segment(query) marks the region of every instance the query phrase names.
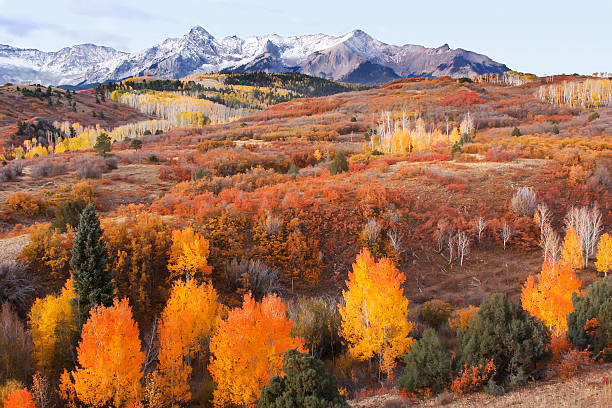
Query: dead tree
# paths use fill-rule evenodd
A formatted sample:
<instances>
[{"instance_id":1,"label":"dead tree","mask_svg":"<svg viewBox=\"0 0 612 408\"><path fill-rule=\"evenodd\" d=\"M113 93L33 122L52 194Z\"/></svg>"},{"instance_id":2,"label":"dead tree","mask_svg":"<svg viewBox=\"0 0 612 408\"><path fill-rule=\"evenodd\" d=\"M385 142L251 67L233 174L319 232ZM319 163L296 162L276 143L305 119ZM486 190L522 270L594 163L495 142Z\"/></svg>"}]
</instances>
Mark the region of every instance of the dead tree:
<instances>
[{"instance_id":1,"label":"dead tree","mask_svg":"<svg viewBox=\"0 0 612 408\"><path fill-rule=\"evenodd\" d=\"M512 229L506 221L504 221L502 228L500 232L500 236L503 242L503 246L504 250L506 249L506 245L507 243L513 235L513 231Z\"/></svg>"},{"instance_id":2,"label":"dead tree","mask_svg":"<svg viewBox=\"0 0 612 408\"><path fill-rule=\"evenodd\" d=\"M457 252L461 267L463 264L464 257L468 255L470 250L470 241L468 235L463 231L458 231L456 238Z\"/></svg>"}]
</instances>

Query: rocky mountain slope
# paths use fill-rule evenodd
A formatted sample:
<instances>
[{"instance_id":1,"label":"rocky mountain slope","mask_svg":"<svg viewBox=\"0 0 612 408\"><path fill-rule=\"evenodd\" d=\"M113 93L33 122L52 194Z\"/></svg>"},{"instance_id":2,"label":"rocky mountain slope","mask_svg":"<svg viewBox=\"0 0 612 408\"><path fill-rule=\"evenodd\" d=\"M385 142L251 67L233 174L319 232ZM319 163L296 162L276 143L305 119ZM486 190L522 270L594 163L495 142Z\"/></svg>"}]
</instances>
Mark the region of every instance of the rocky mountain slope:
<instances>
[{"instance_id":1,"label":"rocky mountain slope","mask_svg":"<svg viewBox=\"0 0 612 408\"><path fill-rule=\"evenodd\" d=\"M229 72L299 72L329 79L366 84L381 84L400 77L434 77L441 76L464 77L490 72L502 73L508 70L505 65L498 63L483 55L461 49L451 49L447 44L437 48L428 48L416 45L395 46L383 43L359 30L337 37L321 34L283 37L276 35L256 36L243 39L234 36L218 39L197 25L181 38L172 38L145 50L131 54L92 44L85 44L65 48L56 52L43 52L38 50L13 48L7 45L0 45L0 83L38 83L83 88L96 84L137 76L152 76L177 79L193 73L222 71Z\"/></svg>"}]
</instances>

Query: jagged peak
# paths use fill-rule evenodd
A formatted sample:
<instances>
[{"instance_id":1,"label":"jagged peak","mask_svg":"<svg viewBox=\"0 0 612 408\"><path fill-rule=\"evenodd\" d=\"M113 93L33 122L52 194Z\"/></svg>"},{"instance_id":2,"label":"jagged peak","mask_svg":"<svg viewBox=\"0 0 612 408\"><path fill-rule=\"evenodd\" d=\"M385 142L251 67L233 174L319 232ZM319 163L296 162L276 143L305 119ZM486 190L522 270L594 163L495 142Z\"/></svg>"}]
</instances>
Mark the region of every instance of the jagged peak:
<instances>
[{"instance_id":1,"label":"jagged peak","mask_svg":"<svg viewBox=\"0 0 612 408\"><path fill-rule=\"evenodd\" d=\"M196 25L191 29L187 35L187 37L193 38L195 37L199 37L210 38L210 39L214 38L208 31L201 26L200 25Z\"/></svg>"}]
</instances>

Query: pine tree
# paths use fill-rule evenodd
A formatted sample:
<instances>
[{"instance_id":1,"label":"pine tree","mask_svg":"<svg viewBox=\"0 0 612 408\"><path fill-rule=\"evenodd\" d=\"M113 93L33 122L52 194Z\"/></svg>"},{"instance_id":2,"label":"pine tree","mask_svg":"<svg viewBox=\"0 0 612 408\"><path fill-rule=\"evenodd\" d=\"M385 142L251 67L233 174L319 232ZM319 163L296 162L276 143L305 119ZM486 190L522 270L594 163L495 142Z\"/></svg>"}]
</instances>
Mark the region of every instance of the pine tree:
<instances>
[{"instance_id":1,"label":"pine tree","mask_svg":"<svg viewBox=\"0 0 612 408\"><path fill-rule=\"evenodd\" d=\"M100 304L107 307L112 305L115 289L112 270L106 268L108 253L102 238L103 233L93 204L89 204L81 214L72 249L72 257L70 262L76 295L77 309L79 313L81 323L86 321L90 310Z\"/></svg>"}]
</instances>

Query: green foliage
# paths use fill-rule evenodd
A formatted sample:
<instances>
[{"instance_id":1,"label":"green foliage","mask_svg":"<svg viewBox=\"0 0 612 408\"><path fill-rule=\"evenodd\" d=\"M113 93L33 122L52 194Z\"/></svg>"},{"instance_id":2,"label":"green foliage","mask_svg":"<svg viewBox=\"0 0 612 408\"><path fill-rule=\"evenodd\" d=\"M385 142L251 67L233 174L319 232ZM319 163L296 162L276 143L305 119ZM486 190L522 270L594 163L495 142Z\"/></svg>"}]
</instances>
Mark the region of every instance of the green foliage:
<instances>
[{"instance_id":1,"label":"green foliage","mask_svg":"<svg viewBox=\"0 0 612 408\"><path fill-rule=\"evenodd\" d=\"M289 350L284 354L283 376L276 376L272 378L267 386L262 390L258 407L264 408L348 408L345 398L339 394L335 377L331 376L326 372L323 362L307 354L300 353L296 350Z\"/></svg>"},{"instance_id":2,"label":"green foliage","mask_svg":"<svg viewBox=\"0 0 612 408\"><path fill-rule=\"evenodd\" d=\"M330 166L329 170L331 175L333 175L346 171L348 171L348 163L345 155L343 151L338 151L340 152L337 152Z\"/></svg>"},{"instance_id":3,"label":"green foliage","mask_svg":"<svg viewBox=\"0 0 612 408\"><path fill-rule=\"evenodd\" d=\"M595 120L600 118L600 116L598 112L591 112L588 117L588 121L591 122Z\"/></svg>"},{"instance_id":4,"label":"green foliage","mask_svg":"<svg viewBox=\"0 0 612 408\"><path fill-rule=\"evenodd\" d=\"M456 153L460 153L463 151L461 145L459 141L458 141L454 143L451 149L451 154L453 155Z\"/></svg>"},{"instance_id":5,"label":"green foliage","mask_svg":"<svg viewBox=\"0 0 612 408\"><path fill-rule=\"evenodd\" d=\"M441 341L434 329L428 328L423 333L422 338L412 345L408 353L403 357L406 365L403 376L399 380L399 385L408 392L416 393L428 389L435 393L441 392L450 381L452 376L452 364L451 355Z\"/></svg>"},{"instance_id":6,"label":"green foliage","mask_svg":"<svg viewBox=\"0 0 612 408\"><path fill-rule=\"evenodd\" d=\"M556 135L557 135L561 132L560 131L557 125L556 124L554 125L553 126L551 130L551 134Z\"/></svg>"},{"instance_id":7,"label":"green foliage","mask_svg":"<svg viewBox=\"0 0 612 408\"><path fill-rule=\"evenodd\" d=\"M500 396L505 394L505 392L504 387L501 386L497 384L493 378L491 378L487 383L483 389L484 393L493 396Z\"/></svg>"},{"instance_id":8,"label":"green foliage","mask_svg":"<svg viewBox=\"0 0 612 408\"><path fill-rule=\"evenodd\" d=\"M192 175L191 177L192 181L196 181L201 179L203 178L210 179L211 177L207 171L201 168L198 168Z\"/></svg>"},{"instance_id":9,"label":"green foliage","mask_svg":"<svg viewBox=\"0 0 612 408\"><path fill-rule=\"evenodd\" d=\"M433 300L425 302L421 315L422 319L429 324L430 327L437 329L441 325L446 322L447 322L451 315L451 306L449 303L438 300Z\"/></svg>"},{"instance_id":10,"label":"green foliage","mask_svg":"<svg viewBox=\"0 0 612 408\"><path fill-rule=\"evenodd\" d=\"M522 134L519 128L518 127L514 127L513 132L512 130L511 136L516 137L518 137L522 135Z\"/></svg>"},{"instance_id":11,"label":"green foliage","mask_svg":"<svg viewBox=\"0 0 612 408\"><path fill-rule=\"evenodd\" d=\"M490 296L483 301L477 314L471 319L469 327L459 329L458 334L461 353L461 366L475 366L479 364L483 364L492 359L497 369L496 380L505 380L512 374L518 373L521 369L526 373L530 374L534 372L537 364L549 358L548 347L550 340L550 333L541 321L527 313L517 302L509 300L506 295L497 293Z\"/></svg>"},{"instance_id":12,"label":"green foliage","mask_svg":"<svg viewBox=\"0 0 612 408\"><path fill-rule=\"evenodd\" d=\"M75 229L78 225L80 216L87 204L83 199L76 199L78 200L68 201L58 206L55 211L55 219L52 225L53 227L62 232L66 232L68 225Z\"/></svg>"},{"instance_id":13,"label":"green foliage","mask_svg":"<svg viewBox=\"0 0 612 408\"><path fill-rule=\"evenodd\" d=\"M568 315L567 321L568 325L568 337L578 350L583 350L587 349L595 354L603 351L607 348L612 347L612 275L595 282L588 287L581 297L573 296L574 311ZM596 325L590 324L588 331L585 327L590 319L593 324L595 322L591 319L596 319Z\"/></svg>"},{"instance_id":14,"label":"green foliage","mask_svg":"<svg viewBox=\"0 0 612 408\"><path fill-rule=\"evenodd\" d=\"M466 143L473 143L473 141L471 137L468 133L463 133L461 136L459 143L462 145Z\"/></svg>"},{"instance_id":15,"label":"green foliage","mask_svg":"<svg viewBox=\"0 0 612 408\"><path fill-rule=\"evenodd\" d=\"M472 79L471 79L467 77L461 77L463 78L459 78L459 83L473 83Z\"/></svg>"},{"instance_id":16,"label":"green foliage","mask_svg":"<svg viewBox=\"0 0 612 408\"><path fill-rule=\"evenodd\" d=\"M97 136L95 146L94 144L94 149L99 155L104 156L111 150L111 139L106 133L102 132Z\"/></svg>"},{"instance_id":17,"label":"green foliage","mask_svg":"<svg viewBox=\"0 0 612 408\"><path fill-rule=\"evenodd\" d=\"M107 261L108 257L107 250L102 238L103 233L93 204L88 204L81 214L72 249L72 257L70 262L80 317L80 323L83 324L87 319L90 310L98 305L111 306L116 290L113 280L113 272L107 268Z\"/></svg>"},{"instance_id":18,"label":"green foliage","mask_svg":"<svg viewBox=\"0 0 612 408\"><path fill-rule=\"evenodd\" d=\"M130 143L130 148L136 150L137 150L141 149L143 144L142 140L138 139L132 139Z\"/></svg>"},{"instance_id":19,"label":"green foliage","mask_svg":"<svg viewBox=\"0 0 612 408\"><path fill-rule=\"evenodd\" d=\"M292 163L287 172L287 174L298 174L299 172L299 167L298 167L293 163Z\"/></svg>"}]
</instances>

